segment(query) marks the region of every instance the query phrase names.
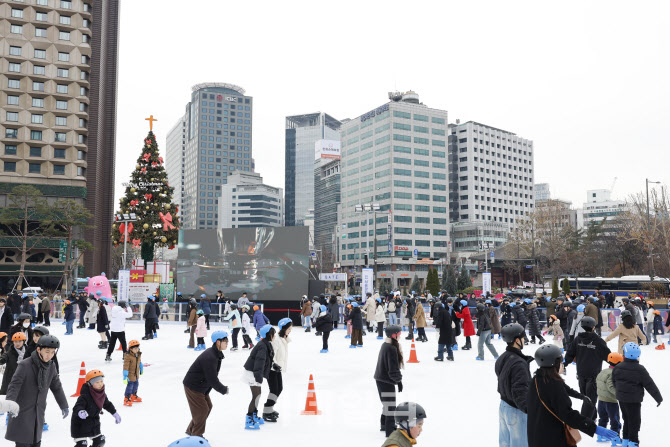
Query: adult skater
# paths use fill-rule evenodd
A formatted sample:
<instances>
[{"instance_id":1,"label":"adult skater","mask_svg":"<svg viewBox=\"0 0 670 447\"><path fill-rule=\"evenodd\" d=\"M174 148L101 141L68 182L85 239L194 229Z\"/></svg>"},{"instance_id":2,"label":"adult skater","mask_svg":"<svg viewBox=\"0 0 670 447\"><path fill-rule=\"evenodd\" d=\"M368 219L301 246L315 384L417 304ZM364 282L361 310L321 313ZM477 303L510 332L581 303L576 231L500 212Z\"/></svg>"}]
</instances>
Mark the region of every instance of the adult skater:
<instances>
[{"instance_id":1,"label":"adult skater","mask_svg":"<svg viewBox=\"0 0 670 447\"><path fill-rule=\"evenodd\" d=\"M477 303L477 326L478 346L478 355L475 360L484 361L484 343L486 346L496 360L499 357L497 352L491 341L491 322L490 317L485 305L481 303Z\"/></svg>"},{"instance_id":2,"label":"adult skater","mask_svg":"<svg viewBox=\"0 0 670 447\"><path fill-rule=\"evenodd\" d=\"M269 390L268 398L264 405L263 412L263 419L268 422L276 422L279 416L278 412L273 409L283 389L283 379L282 374L287 371L288 355L288 344L292 341L289 337L293 325L291 318L283 318L278 322L279 332L271 341L274 352L274 362L282 369L278 370L271 369L268 380Z\"/></svg>"},{"instance_id":3,"label":"adult skater","mask_svg":"<svg viewBox=\"0 0 670 447\"><path fill-rule=\"evenodd\" d=\"M414 317L416 313L417 304L415 299L407 297L406 302L406 312L408 324L408 328L409 332L407 337L404 339L409 340L414 340Z\"/></svg>"},{"instance_id":4,"label":"adult skater","mask_svg":"<svg viewBox=\"0 0 670 447\"><path fill-rule=\"evenodd\" d=\"M98 306L97 297L91 294L87 298L87 308L85 314L85 321L88 326L88 330L94 330L97 319ZM101 295L101 291L97 291L97 295Z\"/></svg>"},{"instance_id":5,"label":"adult skater","mask_svg":"<svg viewBox=\"0 0 670 447\"><path fill-rule=\"evenodd\" d=\"M373 325L375 321L376 317L376 313L377 301L373 298L371 293L367 292L366 296L366 300L362 308L366 320L367 330L368 333L373 331Z\"/></svg>"},{"instance_id":6,"label":"adult skater","mask_svg":"<svg viewBox=\"0 0 670 447\"><path fill-rule=\"evenodd\" d=\"M0 297L0 332L9 333L11 327L14 323L14 319L11 310L7 304L7 301L4 297Z\"/></svg>"},{"instance_id":7,"label":"adult skater","mask_svg":"<svg viewBox=\"0 0 670 447\"><path fill-rule=\"evenodd\" d=\"M153 331L154 333L154 326L157 320L156 308L154 305L154 297L150 295L147 298L147 302L144 309L143 316L145 320L145 335L141 340L150 340L154 338Z\"/></svg>"},{"instance_id":8,"label":"adult skater","mask_svg":"<svg viewBox=\"0 0 670 447\"><path fill-rule=\"evenodd\" d=\"M475 331L474 326L468 306L466 300L461 300L460 303L462 307L461 311L456 313L457 317L463 320L463 334L466 338L466 344L461 348L464 350L468 350L472 348L471 341L471 336L475 336Z\"/></svg>"},{"instance_id":9,"label":"adult skater","mask_svg":"<svg viewBox=\"0 0 670 447\"><path fill-rule=\"evenodd\" d=\"M224 321L230 321L230 326L232 329L232 334L233 346L231 351L238 351L238 343L237 338L240 331L242 327L241 317L236 304L231 304L231 311Z\"/></svg>"},{"instance_id":10,"label":"adult skater","mask_svg":"<svg viewBox=\"0 0 670 447\"><path fill-rule=\"evenodd\" d=\"M50 325L51 307L51 303L47 296L45 295L42 300L40 307L41 312L43 321L44 321L44 326L49 327Z\"/></svg>"},{"instance_id":11,"label":"adult skater","mask_svg":"<svg viewBox=\"0 0 670 447\"><path fill-rule=\"evenodd\" d=\"M425 331L426 324L425 311L423 306L420 302L416 303L416 308L415 313L413 317L414 322L417 329L418 335L417 341L426 342L428 341ZM410 335L414 335L411 332Z\"/></svg>"},{"instance_id":12,"label":"adult skater","mask_svg":"<svg viewBox=\"0 0 670 447\"><path fill-rule=\"evenodd\" d=\"M563 359L560 348L552 344L548 344L539 347L535 353L535 359L539 367L530 385L527 397L528 423L527 422L528 447L567 447L574 444L568 443L566 425L582 432L592 437L596 434L610 441L617 438L617 433L604 427L597 426L591 418L582 415L577 411L573 409L567 386L561 377L559 371Z\"/></svg>"},{"instance_id":13,"label":"adult skater","mask_svg":"<svg viewBox=\"0 0 670 447\"><path fill-rule=\"evenodd\" d=\"M543 337L541 333L541 328L540 323L539 312L537 309L537 304L531 301L532 302L527 303L528 327L528 332L531 338L530 341L531 344L535 344L536 337L538 338L540 346L546 341Z\"/></svg>"},{"instance_id":14,"label":"adult skater","mask_svg":"<svg viewBox=\"0 0 670 447\"><path fill-rule=\"evenodd\" d=\"M377 365L374 375L380 399L383 407L380 419L380 430L385 431L387 438L395 430L393 415L395 411L396 395L396 385L398 388L398 392L402 392L403 388L402 379L402 374L400 370L404 366L402 351L398 339L401 335L401 326L393 325L386 328L386 338L382 344L378 357Z\"/></svg>"},{"instance_id":15,"label":"adult skater","mask_svg":"<svg viewBox=\"0 0 670 447\"><path fill-rule=\"evenodd\" d=\"M338 301L338 297L332 295L329 301L328 306L328 310L331 316L332 321L334 330L338 328L340 313L339 307L340 305Z\"/></svg>"},{"instance_id":16,"label":"adult skater","mask_svg":"<svg viewBox=\"0 0 670 447\"><path fill-rule=\"evenodd\" d=\"M183 379L183 383L192 418L186 430L186 434L190 436L200 436L204 435L207 419L213 406L211 399L209 395L212 389L224 395L228 394L228 388L219 381L218 376L224 356L223 351L228 347L228 334L224 331L215 331L211 336L212 346L201 353L191 366Z\"/></svg>"},{"instance_id":17,"label":"adult skater","mask_svg":"<svg viewBox=\"0 0 670 447\"><path fill-rule=\"evenodd\" d=\"M116 347L116 341L119 340L124 356L127 351L127 346L125 332L126 319L130 319L133 315L132 311L125 300L121 300L111 309L111 316L110 329L111 333L105 361L111 361L111 355Z\"/></svg>"},{"instance_id":18,"label":"adult skater","mask_svg":"<svg viewBox=\"0 0 670 447\"><path fill-rule=\"evenodd\" d=\"M322 349L319 353L328 353L328 341L330 333L333 329L333 323L331 315L328 313L328 309L326 305L320 305L320 313L317 319L314 324L317 333L321 333L322 337Z\"/></svg>"},{"instance_id":19,"label":"adult skater","mask_svg":"<svg viewBox=\"0 0 670 447\"><path fill-rule=\"evenodd\" d=\"M503 327L501 331L503 341L508 344L506 350L497 360L495 364L495 370L498 380L498 390L501 399L499 407L499 447L528 447L527 422L527 400L529 384L531 378L529 364L534 359L521 353L524 346L525 329L517 323L512 323Z\"/></svg>"},{"instance_id":20,"label":"adult skater","mask_svg":"<svg viewBox=\"0 0 670 447\"><path fill-rule=\"evenodd\" d=\"M303 296L303 300L302 307L300 313L302 322L302 326L305 327L305 332L311 332L311 316L313 311L311 302L307 298L306 296Z\"/></svg>"},{"instance_id":21,"label":"adult skater","mask_svg":"<svg viewBox=\"0 0 670 447\"><path fill-rule=\"evenodd\" d=\"M273 361L274 355L274 350L271 343L275 335L275 329L269 324L260 329L261 340L253 349L244 365L244 380L249 385L252 395L245 421L245 429L259 429L260 425L264 424L264 420L258 417L257 413L259 404L263 379L269 379L270 370L281 372L281 367Z\"/></svg>"},{"instance_id":22,"label":"adult skater","mask_svg":"<svg viewBox=\"0 0 670 447\"><path fill-rule=\"evenodd\" d=\"M187 348L191 349L195 349L195 332L197 325L197 302L193 297L189 301L187 313L187 330L184 332L190 334L189 341Z\"/></svg>"},{"instance_id":23,"label":"adult skater","mask_svg":"<svg viewBox=\"0 0 670 447\"><path fill-rule=\"evenodd\" d=\"M97 331L101 339L98 346L99 349L108 349L108 342L107 333L109 329L108 306L106 306L107 302L105 297L101 297L98 302L99 303L99 307L96 320L96 325Z\"/></svg>"},{"instance_id":24,"label":"adult skater","mask_svg":"<svg viewBox=\"0 0 670 447\"><path fill-rule=\"evenodd\" d=\"M416 438L421 434L423 426L424 420L427 417L425 411L421 405L411 402L403 402L396 406L394 421L398 428L387 438L382 447L410 447L417 444Z\"/></svg>"},{"instance_id":25,"label":"adult skater","mask_svg":"<svg viewBox=\"0 0 670 447\"><path fill-rule=\"evenodd\" d=\"M624 353L623 348L625 344L631 342L637 344L638 340L642 340L642 344L646 344L647 339L640 329L635 323L634 318L631 312L627 310L621 311L621 322L614 331L609 334L605 341L608 342L618 336L619 336L618 345L618 352L623 355Z\"/></svg>"},{"instance_id":26,"label":"adult skater","mask_svg":"<svg viewBox=\"0 0 670 447\"><path fill-rule=\"evenodd\" d=\"M524 327L524 340L527 345L529 341L525 332L528 322L525 310L519 300L515 302L510 304L512 310L513 320L517 323Z\"/></svg>"},{"instance_id":27,"label":"adult skater","mask_svg":"<svg viewBox=\"0 0 670 447\"><path fill-rule=\"evenodd\" d=\"M447 354L447 361L454 361L452 346L454 343L453 331L451 330L452 322L450 313L444 302L442 302L434 321L437 327L439 327L438 351L438 355L434 360L439 361L443 361L443 354L446 348Z\"/></svg>"},{"instance_id":28,"label":"adult skater","mask_svg":"<svg viewBox=\"0 0 670 447\"><path fill-rule=\"evenodd\" d=\"M79 299L74 295L70 301L77 304L79 311L79 324L76 328L85 328L86 326L85 319L88 307L89 307L86 297L80 294Z\"/></svg>"},{"instance_id":29,"label":"adult skater","mask_svg":"<svg viewBox=\"0 0 670 447\"><path fill-rule=\"evenodd\" d=\"M352 308L350 313L348 317L347 316L347 321L351 321L352 331L350 348L363 347L363 340L362 336L363 326L363 321L361 309L356 301L351 303Z\"/></svg>"}]
</instances>

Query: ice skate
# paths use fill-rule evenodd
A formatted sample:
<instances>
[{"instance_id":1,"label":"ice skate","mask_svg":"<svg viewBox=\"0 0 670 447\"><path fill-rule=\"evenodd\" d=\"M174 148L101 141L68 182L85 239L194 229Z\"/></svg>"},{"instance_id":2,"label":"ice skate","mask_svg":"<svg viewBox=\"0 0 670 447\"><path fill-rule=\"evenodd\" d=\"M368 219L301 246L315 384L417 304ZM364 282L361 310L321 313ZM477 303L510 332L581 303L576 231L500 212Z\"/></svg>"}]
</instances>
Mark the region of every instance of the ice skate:
<instances>
[{"instance_id":1,"label":"ice skate","mask_svg":"<svg viewBox=\"0 0 670 447\"><path fill-rule=\"evenodd\" d=\"M377 340L381 340L384 338L380 336L379 336L375 338L379 339Z\"/></svg>"},{"instance_id":2,"label":"ice skate","mask_svg":"<svg viewBox=\"0 0 670 447\"><path fill-rule=\"evenodd\" d=\"M439 362L443 361L443 358L437 357L436 357L433 359L436 361L441 361Z\"/></svg>"},{"instance_id":3,"label":"ice skate","mask_svg":"<svg viewBox=\"0 0 670 447\"><path fill-rule=\"evenodd\" d=\"M320 350L320 353L328 353L328 350L327 349L324 349Z\"/></svg>"},{"instance_id":4,"label":"ice skate","mask_svg":"<svg viewBox=\"0 0 670 447\"><path fill-rule=\"evenodd\" d=\"M350 345L349 348L351 349L356 348L356 345Z\"/></svg>"},{"instance_id":5,"label":"ice skate","mask_svg":"<svg viewBox=\"0 0 670 447\"><path fill-rule=\"evenodd\" d=\"M600 443L609 442L609 439L606 438L600 435L597 435L597 439L596 442Z\"/></svg>"},{"instance_id":6,"label":"ice skate","mask_svg":"<svg viewBox=\"0 0 670 447\"><path fill-rule=\"evenodd\" d=\"M453 355L448 355L447 358L448 361L454 361L454 359Z\"/></svg>"},{"instance_id":7,"label":"ice skate","mask_svg":"<svg viewBox=\"0 0 670 447\"><path fill-rule=\"evenodd\" d=\"M254 412L253 415L253 419L257 424L262 425L265 423L263 419L263 418L258 417L257 412Z\"/></svg>"},{"instance_id":8,"label":"ice skate","mask_svg":"<svg viewBox=\"0 0 670 447\"><path fill-rule=\"evenodd\" d=\"M254 430L260 429L260 427L258 423L256 423L252 416L247 415L246 418L245 425L245 429L249 429Z\"/></svg>"},{"instance_id":9,"label":"ice skate","mask_svg":"<svg viewBox=\"0 0 670 447\"><path fill-rule=\"evenodd\" d=\"M49 426L45 421L43 424L43 431L47 431L49 430Z\"/></svg>"},{"instance_id":10,"label":"ice skate","mask_svg":"<svg viewBox=\"0 0 670 447\"><path fill-rule=\"evenodd\" d=\"M359 348L362 348L364 346L361 344L356 346Z\"/></svg>"},{"instance_id":11,"label":"ice skate","mask_svg":"<svg viewBox=\"0 0 670 447\"><path fill-rule=\"evenodd\" d=\"M140 403L142 402L142 398L138 397L138 396L134 394L130 396L132 397L130 398L133 403Z\"/></svg>"},{"instance_id":12,"label":"ice skate","mask_svg":"<svg viewBox=\"0 0 670 447\"><path fill-rule=\"evenodd\" d=\"M618 435L616 438L611 441L611 446L614 447L620 446L622 445L622 441L620 437Z\"/></svg>"},{"instance_id":13,"label":"ice skate","mask_svg":"<svg viewBox=\"0 0 670 447\"><path fill-rule=\"evenodd\" d=\"M125 397L124 400L124 406L128 406L131 407L132 405L132 401L130 397Z\"/></svg>"},{"instance_id":14,"label":"ice skate","mask_svg":"<svg viewBox=\"0 0 670 447\"><path fill-rule=\"evenodd\" d=\"M307 327L304 332L309 333L307 332L311 332L311 328L309 327Z\"/></svg>"},{"instance_id":15,"label":"ice skate","mask_svg":"<svg viewBox=\"0 0 670 447\"><path fill-rule=\"evenodd\" d=\"M106 354L105 361L107 362L111 362L112 360L111 356L108 354L107 356Z\"/></svg>"},{"instance_id":16,"label":"ice skate","mask_svg":"<svg viewBox=\"0 0 670 447\"><path fill-rule=\"evenodd\" d=\"M264 413L263 415L263 419L267 422L277 422L277 416L276 416L272 413Z\"/></svg>"},{"instance_id":17,"label":"ice skate","mask_svg":"<svg viewBox=\"0 0 670 447\"><path fill-rule=\"evenodd\" d=\"M477 361L484 361L484 358L482 358L478 356L476 358Z\"/></svg>"}]
</instances>

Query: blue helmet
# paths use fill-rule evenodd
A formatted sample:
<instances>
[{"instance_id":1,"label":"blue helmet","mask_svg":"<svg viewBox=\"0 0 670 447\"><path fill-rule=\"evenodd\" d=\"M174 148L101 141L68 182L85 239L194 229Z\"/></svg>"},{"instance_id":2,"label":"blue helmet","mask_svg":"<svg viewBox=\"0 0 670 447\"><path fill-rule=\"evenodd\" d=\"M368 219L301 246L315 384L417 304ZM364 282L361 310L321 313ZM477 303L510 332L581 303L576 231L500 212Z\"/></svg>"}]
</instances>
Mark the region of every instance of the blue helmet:
<instances>
[{"instance_id":1,"label":"blue helmet","mask_svg":"<svg viewBox=\"0 0 670 447\"><path fill-rule=\"evenodd\" d=\"M582 304L580 304L581 305L578 305L576 310L578 311L576 312L584 312L585 308L586 307Z\"/></svg>"},{"instance_id":2,"label":"blue helmet","mask_svg":"<svg viewBox=\"0 0 670 447\"><path fill-rule=\"evenodd\" d=\"M272 329L272 325L268 324L266 324L259 331L261 338L265 339L268 332Z\"/></svg>"},{"instance_id":3,"label":"blue helmet","mask_svg":"<svg viewBox=\"0 0 670 447\"><path fill-rule=\"evenodd\" d=\"M207 440L201 437L197 436L189 436L173 442L167 447L212 447Z\"/></svg>"},{"instance_id":4,"label":"blue helmet","mask_svg":"<svg viewBox=\"0 0 670 447\"><path fill-rule=\"evenodd\" d=\"M465 300L460 300L461 305L463 306L467 306L468 302Z\"/></svg>"},{"instance_id":5,"label":"blue helmet","mask_svg":"<svg viewBox=\"0 0 670 447\"><path fill-rule=\"evenodd\" d=\"M148 300L152 300L152 301L154 300L154 296L150 295L148 296L147 297Z\"/></svg>"},{"instance_id":6,"label":"blue helmet","mask_svg":"<svg viewBox=\"0 0 670 447\"><path fill-rule=\"evenodd\" d=\"M624 354L624 358L628 359L637 360L638 360L641 354L641 351L640 346L633 342L628 342L623 346Z\"/></svg>"},{"instance_id":7,"label":"blue helmet","mask_svg":"<svg viewBox=\"0 0 670 447\"><path fill-rule=\"evenodd\" d=\"M515 302L511 302L509 305L511 307L513 307L517 304Z\"/></svg>"},{"instance_id":8,"label":"blue helmet","mask_svg":"<svg viewBox=\"0 0 670 447\"><path fill-rule=\"evenodd\" d=\"M201 294L200 297L202 298L206 298L206 294Z\"/></svg>"},{"instance_id":9,"label":"blue helmet","mask_svg":"<svg viewBox=\"0 0 670 447\"><path fill-rule=\"evenodd\" d=\"M358 307L358 303L356 302L352 302L352 304L351 304L353 308L357 308Z\"/></svg>"},{"instance_id":10,"label":"blue helmet","mask_svg":"<svg viewBox=\"0 0 670 447\"><path fill-rule=\"evenodd\" d=\"M524 299L524 302L527 304L531 304L532 302L532 300L527 298L528 299Z\"/></svg>"},{"instance_id":11,"label":"blue helmet","mask_svg":"<svg viewBox=\"0 0 670 447\"><path fill-rule=\"evenodd\" d=\"M177 295L180 296L183 294L181 292L177 292Z\"/></svg>"},{"instance_id":12,"label":"blue helmet","mask_svg":"<svg viewBox=\"0 0 670 447\"><path fill-rule=\"evenodd\" d=\"M491 304L491 300L489 299L488 298L485 302L485 304Z\"/></svg>"},{"instance_id":13,"label":"blue helmet","mask_svg":"<svg viewBox=\"0 0 670 447\"><path fill-rule=\"evenodd\" d=\"M199 315L203 315L204 313L205 312L201 309L197 310L196 314Z\"/></svg>"},{"instance_id":14,"label":"blue helmet","mask_svg":"<svg viewBox=\"0 0 670 447\"><path fill-rule=\"evenodd\" d=\"M216 341L228 338L228 334L226 331L218 330L220 331L215 331L211 336L212 343L216 343ZM190 445L188 444L183 444L186 445ZM197 444L192 444L195 445Z\"/></svg>"},{"instance_id":15,"label":"blue helmet","mask_svg":"<svg viewBox=\"0 0 670 447\"><path fill-rule=\"evenodd\" d=\"M327 307L325 305L321 305L320 307L320 311L322 312L326 312L327 311Z\"/></svg>"},{"instance_id":16,"label":"blue helmet","mask_svg":"<svg viewBox=\"0 0 670 447\"><path fill-rule=\"evenodd\" d=\"M278 324L278 328L279 327L281 331L281 329L288 324L292 324L292 320L290 318L286 317L286 318L281 319Z\"/></svg>"}]
</instances>

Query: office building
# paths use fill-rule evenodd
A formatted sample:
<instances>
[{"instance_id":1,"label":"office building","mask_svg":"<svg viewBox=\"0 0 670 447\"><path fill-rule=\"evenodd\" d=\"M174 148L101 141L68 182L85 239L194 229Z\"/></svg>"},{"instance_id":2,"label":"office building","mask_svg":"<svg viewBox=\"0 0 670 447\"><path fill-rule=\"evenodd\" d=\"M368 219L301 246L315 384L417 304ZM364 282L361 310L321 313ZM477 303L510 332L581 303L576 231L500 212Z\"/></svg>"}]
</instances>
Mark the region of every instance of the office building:
<instances>
[{"instance_id":1,"label":"office building","mask_svg":"<svg viewBox=\"0 0 670 447\"><path fill-rule=\"evenodd\" d=\"M611 198L611 190L603 189L598 190L591 190L587 191L587 201L583 206L583 225L586 227L591 225L604 223L606 227L620 215L627 210L626 202L622 200L616 200Z\"/></svg>"},{"instance_id":2,"label":"office building","mask_svg":"<svg viewBox=\"0 0 670 447\"><path fill-rule=\"evenodd\" d=\"M453 250L457 252L476 252L488 250L493 250L497 247L503 245L507 242L509 234L509 225L501 222L481 221L475 222L456 222L450 224L451 229L450 238Z\"/></svg>"},{"instance_id":3,"label":"office building","mask_svg":"<svg viewBox=\"0 0 670 447\"><path fill-rule=\"evenodd\" d=\"M321 112L286 117L285 142L285 183L286 205L286 226L304 226L304 220L309 211L314 209L314 161L315 145L318 140L340 141L339 131L341 123L330 115Z\"/></svg>"},{"instance_id":4,"label":"office building","mask_svg":"<svg viewBox=\"0 0 670 447\"><path fill-rule=\"evenodd\" d=\"M535 185L534 191L535 195L535 202L537 206L537 204L551 199L550 189L550 185L547 183L539 183Z\"/></svg>"},{"instance_id":5,"label":"office building","mask_svg":"<svg viewBox=\"0 0 670 447\"><path fill-rule=\"evenodd\" d=\"M29 1L0 1L0 40L3 50L0 59L1 112L0 121L2 144L0 151L0 206L6 206L6 194L16 185L29 184L38 188L51 201L61 198L72 199L87 206L94 216L83 237L96 247L85 256L86 274L96 274L111 267L111 227L113 220L118 35L119 23L119 1L94 2L90 0L35 0ZM60 276L57 262L49 262L59 255L45 248L37 248L34 253L41 252L43 260L31 270L44 272L40 276Z\"/></svg>"},{"instance_id":6,"label":"office building","mask_svg":"<svg viewBox=\"0 0 670 447\"><path fill-rule=\"evenodd\" d=\"M252 132L253 98L245 95L245 89L232 84L212 82L198 84L193 87L190 102L186 105L185 113L173 127L168 135L166 146L167 159L166 164L168 179L175 190L179 187L181 224L183 229L213 229L220 228L218 202L221 195L222 186L226 184L228 176L239 171L247 173L254 171L254 161L252 155ZM181 153L181 160L176 164L170 157L180 158Z\"/></svg>"},{"instance_id":7,"label":"office building","mask_svg":"<svg viewBox=\"0 0 670 447\"><path fill-rule=\"evenodd\" d=\"M448 219L447 142L448 128L446 111L428 107L420 102L417 94L411 91L406 93L390 93L388 102L344 123L341 129L341 204L338 212L339 260L346 272L360 268L369 252L368 265L376 265L377 286L382 287L408 287L415 274L421 280L425 280L430 264L437 264L446 256L449 224ZM359 211L361 206L369 208L378 205L379 211Z\"/></svg>"},{"instance_id":8,"label":"office building","mask_svg":"<svg viewBox=\"0 0 670 447\"><path fill-rule=\"evenodd\" d=\"M337 212L341 199L340 160L338 154L337 158L330 158L320 157L315 161L314 176L315 193L314 226L314 248L320 251L321 268L325 272L330 272L336 263L338 263L335 233L337 225Z\"/></svg>"},{"instance_id":9,"label":"office building","mask_svg":"<svg viewBox=\"0 0 670 447\"><path fill-rule=\"evenodd\" d=\"M222 194L219 200L218 219L221 228L241 228L267 226L283 226L284 221L283 196L283 189L263 184L263 180L259 173L236 171L228 176L227 183L222 186Z\"/></svg>"}]
</instances>

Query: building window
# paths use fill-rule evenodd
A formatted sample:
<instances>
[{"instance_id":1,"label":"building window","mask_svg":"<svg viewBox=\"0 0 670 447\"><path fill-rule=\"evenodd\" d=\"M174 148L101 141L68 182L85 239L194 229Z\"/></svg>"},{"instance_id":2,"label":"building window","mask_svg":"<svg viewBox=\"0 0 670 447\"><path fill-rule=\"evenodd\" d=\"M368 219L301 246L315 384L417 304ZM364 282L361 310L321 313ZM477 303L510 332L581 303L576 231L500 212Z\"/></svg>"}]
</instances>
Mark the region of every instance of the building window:
<instances>
[{"instance_id":1,"label":"building window","mask_svg":"<svg viewBox=\"0 0 670 447\"><path fill-rule=\"evenodd\" d=\"M40 147L30 147L30 152L29 152L31 157L41 157L42 155L42 148Z\"/></svg>"},{"instance_id":2,"label":"building window","mask_svg":"<svg viewBox=\"0 0 670 447\"><path fill-rule=\"evenodd\" d=\"M80 87L80 96L87 96L88 94L88 89L85 87Z\"/></svg>"},{"instance_id":3,"label":"building window","mask_svg":"<svg viewBox=\"0 0 670 447\"><path fill-rule=\"evenodd\" d=\"M68 87L67 85L57 84L57 93L64 94L68 94Z\"/></svg>"},{"instance_id":4,"label":"building window","mask_svg":"<svg viewBox=\"0 0 670 447\"><path fill-rule=\"evenodd\" d=\"M46 50L35 49L34 52L34 58L41 59L46 59Z\"/></svg>"},{"instance_id":5,"label":"building window","mask_svg":"<svg viewBox=\"0 0 670 447\"><path fill-rule=\"evenodd\" d=\"M56 103L56 108L60 110L67 110L67 101L59 100L57 100Z\"/></svg>"},{"instance_id":6,"label":"building window","mask_svg":"<svg viewBox=\"0 0 670 447\"><path fill-rule=\"evenodd\" d=\"M85 135L78 134L78 143L81 144L86 144L86 140L87 140Z\"/></svg>"},{"instance_id":7,"label":"building window","mask_svg":"<svg viewBox=\"0 0 670 447\"><path fill-rule=\"evenodd\" d=\"M42 98L32 98L32 107L44 108L44 99Z\"/></svg>"},{"instance_id":8,"label":"building window","mask_svg":"<svg viewBox=\"0 0 670 447\"><path fill-rule=\"evenodd\" d=\"M37 12L36 15L36 21L46 22L48 20L48 16L47 13L39 12ZM38 0L37 4L39 5L42 4L39 0ZM44 4L46 5L46 0L44 0Z\"/></svg>"},{"instance_id":9,"label":"building window","mask_svg":"<svg viewBox=\"0 0 670 447\"><path fill-rule=\"evenodd\" d=\"M31 140L36 140L41 141L42 139L42 131L32 130L31 131Z\"/></svg>"},{"instance_id":10,"label":"building window","mask_svg":"<svg viewBox=\"0 0 670 447\"><path fill-rule=\"evenodd\" d=\"M5 155L17 155L17 146L15 145L5 145L4 147L5 151Z\"/></svg>"},{"instance_id":11,"label":"building window","mask_svg":"<svg viewBox=\"0 0 670 447\"><path fill-rule=\"evenodd\" d=\"M60 52L58 54L58 60L61 61L65 62L69 62L70 58L70 53Z\"/></svg>"},{"instance_id":12,"label":"building window","mask_svg":"<svg viewBox=\"0 0 670 447\"><path fill-rule=\"evenodd\" d=\"M65 175L65 165L54 165L53 168L54 169L53 172L54 175Z\"/></svg>"},{"instance_id":13,"label":"building window","mask_svg":"<svg viewBox=\"0 0 670 447\"><path fill-rule=\"evenodd\" d=\"M16 162L9 162L5 161L4 164L4 172L16 172Z\"/></svg>"},{"instance_id":14,"label":"building window","mask_svg":"<svg viewBox=\"0 0 670 447\"><path fill-rule=\"evenodd\" d=\"M33 68L33 70L34 74L39 75L45 75L45 66L41 66L35 65Z\"/></svg>"},{"instance_id":15,"label":"building window","mask_svg":"<svg viewBox=\"0 0 670 447\"><path fill-rule=\"evenodd\" d=\"M67 69L59 68L57 71L57 76L63 78L69 78L69 70Z\"/></svg>"},{"instance_id":16,"label":"building window","mask_svg":"<svg viewBox=\"0 0 670 447\"><path fill-rule=\"evenodd\" d=\"M47 29L45 28L35 28L35 36L38 37L42 37L46 38L47 36Z\"/></svg>"},{"instance_id":17,"label":"building window","mask_svg":"<svg viewBox=\"0 0 670 447\"><path fill-rule=\"evenodd\" d=\"M8 88L19 89L20 87L20 81L17 79L8 79Z\"/></svg>"},{"instance_id":18,"label":"building window","mask_svg":"<svg viewBox=\"0 0 670 447\"><path fill-rule=\"evenodd\" d=\"M21 56L22 52L22 51L21 47L11 46L10 47L10 55L19 56Z\"/></svg>"},{"instance_id":19,"label":"building window","mask_svg":"<svg viewBox=\"0 0 670 447\"><path fill-rule=\"evenodd\" d=\"M62 16L62 14L59 18L59 22L60 24L69 25L71 24L71 17L69 16Z\"/></svg>"},{"instance_id":20,"label":"building window","mask_svg":"<svg viewBox=\"0 0 670 447\"><path fill-rule=\"evenodd\" d=\"M13 122L18 122L18 112L6 112L6 121Z\"/></svg>"},{"instance_id":21,"label":"building window","mask_svg":"<svg viewBox=\"0 0 670 447\"><path fill-rule=\"evenodd\" d=\"M12 8L11 13L11 17L16 18L23 18L23 9L20 9Z\"/></svg>"},{"instance_id":22,"label":"building window","mask_svg":"<svg viewBox=\"0 0 670 447\"><path fill-rule=\"evenodd\" d=\"M43 115L41 114L32 114L31 117L31 123L36 124L43 124Z\"/></svg>"},{"instance_id":23,"label":"building window","mask_svg":"<svg viewBox=\"0 0 670 447\"><path fill-rule=\"evenodd\" d=\"M41 174L41 163L29 163L29 173L32 174Z\"/></svg>"},{"instance_id":24,"label":"building window","mask_svg":"<svg viewBox=\"0 0 670 447\"><path fill-rule=\"evenodd\" d=\"M9 72L13 72L20 73L21 71L21 64L19 63L11 63L10 61L8 69Z\"/></svg>"},{"instance_id":25,"label":"building window","mask_svg":"<svg viewBox=\"0 0 670 447\"><path fill-rule=\"evenodd\" d=\"M77 167L77 176L82 176L83 178L86 174L86 168L82 167Z\"/></svg>"},{"instance_id":26,"label":"building window","mask_svg":"<svg viewBox=\"0 0 670 447\"><path fill-rule=\"evenodd\" d=\"M66 126L67 124L67 117L61 116L56 116L55 121L56 126Z\"/></svg>"},{"instance_id":27,"label":"building window","mask_svg":"<svg viewBox=\"0 0 670 447\"><path fill-rule=\"evenodd\" d=\"M65 9L72 9L72 4L71 0L61 0L60 3L60 8Z\"/></svg>"},{"instance_id":28,"label":"building window","mask_svg":"<svg viewBox=\"0 0 670 447\"><path fill-rule=\"evenodd\" d=\"M81 63L84 64L90 64L90 57L86 55L82 55L81 58Z\"/></svg>"},{"instance_id":29,"label":"building window","mask_svg":"<svg viewBox=\"0 0 670 447\"><path fill-rule=\"evenodd\" d=\"M79 127L82 128L86 128L87 126L87 120L83 118L80 118L79 121ZM217 174L219 174L218 172Z\"/></svg>"},{"instance_id":30,"label":"building window","mask_svg":"<svg viewBox=\"0 0 670 447\"><path fill-rule=\"evenodd\" d=\"M56 132L55 135L55 141L58 142L66 142L66 133L62 132Z\"/></svg>"},{"instance_id":31,"label":"building window","mask_svg":"<svg viewBox=\"0 0 670 447\"><path fill-rule=\"evenodd\" d=\"M86 34L82 34L82 42L84 43L88 43L90 40L90 36Z\"/></svg>"},{"instance_id":32,"label":"building window","mask_svg":"<svg viewBox=\"0 0 670 447\"><path fill-rule=\"evenodd\" d=\"M44 91L44 83L42 82L38 82L34 81L33 84L33 91Z\"/></svg>"},{"instance_id":33,"label":"building window","mask_svg":"<svg viewBox=\"0 0 670 447\"><path fill-rule=\"evenodd\" d=\"M78 150L77 153L77 160L86 160L86 152L81 150Z\"/></svg>"},{"instance_id":34,"label":"building window","mask_svg":"<svg viewBox=\"0 0 670 447\"><path fill-rule=\"evenodd\" d=\"M10 33L18 34L22 34L22 25L18 25L12 24L10 27Z\"/></svg>"},{"instance_id":35,"label":"building window","mask_svg":"<svg viewBox=\"0 0 670 447\"><path fill-rule=\"evenodd\" d=\"M67 158L66 157L66 150L64 149L55 149L54 152L54 158L63 159Z\"/></svg>"},{"instance_id":36,"label":"building window","mask_svg":"<svg viewBox=\"0 0 670 447\"><path fill-rule=\"evenodd\" d=\"M7 104L10 105L18 105L19 103L19 96L12 95L8 95L7 98Z\"/></svg>"},{"instance_id":37,"label":"building window","mask_svg":"<svg viewBox=\"0 0 670 447\"><path fill-rule=\"evenodd\" d=\"M5 138L10 138L14 139L18 138L18 130L16 129L6 128L5 133L6 131Z\"/></svg>"}]
</instances>

